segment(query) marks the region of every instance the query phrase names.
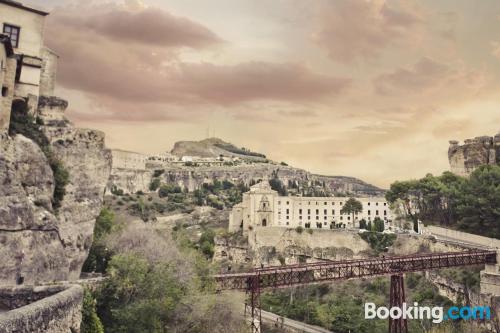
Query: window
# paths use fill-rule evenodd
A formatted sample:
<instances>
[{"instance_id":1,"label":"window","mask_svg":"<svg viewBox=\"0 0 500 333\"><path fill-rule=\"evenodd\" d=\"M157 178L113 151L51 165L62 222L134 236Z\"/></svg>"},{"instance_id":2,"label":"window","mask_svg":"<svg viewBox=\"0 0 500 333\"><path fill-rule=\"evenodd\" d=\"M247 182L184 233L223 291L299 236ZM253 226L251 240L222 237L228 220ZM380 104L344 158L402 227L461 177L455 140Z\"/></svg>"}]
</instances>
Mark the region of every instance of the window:
<instances>
[{"instance_id":1,"label":"window","mask_svg":"<svg viewBox=\"0 0 500 333\"><path fill-rule=\"evenodd\" d=\"M299 214L302 214L302 209L299 209Z\"/></svg>"},{"instance_id":2,"label":"window","mask_svg":"<svg viewBox=\"0 0 500 333\"><path fill-rule=\"evenodd\" d=\"M370 202L368 202L368 206L370 206Z\"/></svg>"},{"instance_id":3,"label":"window","mask_svg":"<svg viewBox=\"0 0 500 333\"><path fill-rule=\"evenodd\" d=\"M286 214L289 214L289 209L287 207L286 211Z\"/></svg>"},{"instance_id":4,"label":"window","mask_svg":"<svg viewBox=\"0 0 500 333\"><path fill-rule=\"evenodd\" d=\"M309 210L308 208L307 213L310 214L311 212L310 208Z\"/></svg>"},{"instance_id":5,"label":"window","mask_svg":"<svg viewBox=\"0 0 500 333\"><path fill-rule=\"evenodd\" d=\"M324 215L327 215L327 211L328 210L324 209Z\"/></svg>"},{"instance_id":6,"label":"window","mask_svg":"<svg viewBox=\"0 0 500 333\"><path fill-rule=\"evenodd\" d=\"M332 210L332 215L335 215L335 210Z\"/></svg>"},{"instance_id":7,"label":"window","mask_svg":"<svg viewBox=\"0 0 500 333\"><path fill-rule=\"evenodd\" d=\"M384 215L387 215L387 211L385 209L384 211Z\"/></svg>"},{"instance_id":8,"label":"window","mask_svg":"<svg viewBox=\"0 0 500 333\"><path fill-rule=\"evenodd\" d=\"M324 205L327 205L327 202L324 202Z\"/></svg>"},{"instance_id":9,"label":"window","mask_svg":"<svg viewBox=\"0 0 500 333\"><path fill-rule=\"evenodd\" d=\"M20 28L18 27L7 24L4 24L3 29L3 33L10 37L12 45L15 48L17 48L19 44L19 42Z\"/></svg>"},{"instance_id":10,"label":"window","mask_svg":"<svg viewBox=\"0 0 500 333\"><path fill-rule=\"evenodd\" d=\"M368 215L371 215L371 211L369 209L368 211Z\"/></svg>"},{"instance_id":11,"label":"window","mask_svg":"<svg viewBox=\"0 0 500 333\"><path fill-rule=\"evenodd\" d=\"M376 215L378 216L379 215L379 211L377 209L376 211Z\"/></svg>"},{"instance_id":12,"label":"window","mask_svg":"<svg viewBox=\"0 0 500 333\"><path fill-rule=\"evenodd\" d=\"M319 213L319 209L316 209L316 213L318 216Z\"/></svg>"}]
</instances>

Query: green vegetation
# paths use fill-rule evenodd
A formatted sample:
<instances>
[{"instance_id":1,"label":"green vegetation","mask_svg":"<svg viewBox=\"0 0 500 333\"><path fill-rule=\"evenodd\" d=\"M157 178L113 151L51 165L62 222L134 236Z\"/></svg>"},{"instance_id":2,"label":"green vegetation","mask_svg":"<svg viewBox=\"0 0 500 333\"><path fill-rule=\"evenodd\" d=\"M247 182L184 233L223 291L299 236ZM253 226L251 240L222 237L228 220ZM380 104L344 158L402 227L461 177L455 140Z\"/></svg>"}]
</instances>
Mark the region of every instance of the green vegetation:
<instances>
[{"instance_id":1,"label":"green vegetation","mask_svg":"<svg viewBox=\"0 0 500 333\"><path fill-rule=\"evenodd\" d=\"M492 165L486 165L480 167L471 174L470 178L465 178L446 172L437 177L430 174L420 180L400 181L393 183L385 198L394 205L402 205L405 217L411 219L416 224L419 219L425 223L441 225L490 237L500 238L500 211L497 206L500 201L500 166Z\"/></svg>"},{"instance_id":2,"label":"green vegetation","mask_svg":"<svg viewBox=\"0 0 500 333\"><path fill-rule=\"evenodd\" d=\"M206 229L202 234L199 240L199 247L201 251L206 257L210 259L213 257L214 253L215 241L214 243L215 233L212 229Z\"/></svg>"},{"instance_id":3,"label":"green vegetation","mask_svg":"<svg viewBox=\"0 0 500 333\"><path fill-rule=\"evenodd\" d=\"M9 131L9 135L13 136L19 134L29 138L37 144L45 155L53 172L54 182L54 191L52 199L52 205L54 209L59 209L66 193L65 187L69 182L69 174L62 163L55 155L52 150L48 139L40 128L40 125L33 116L29 114L27 104L23 101L15 101L12 107Z\"/></svg>"},{"instance_id":4,"label":"green vegetation","mask_svg":"<svg viewBox=\"0 0 500 333\"><path fill-rule=\"evenodd\" d=\"M266 158L266 155L254 152L251 151L245 148L239 148L229 143L215 143L214 146L225 150L232 153L242 155L254 157Z\"/></svg>"},{"instance_id":5,"label":"green vegetation","mask_svg":"<svg viewBox=\"0 0 500 333\"><path fill-rule=\"evenodd\" d=\"M91 291L85 288L84 293L82 309L82 321L80 329L81 329L81 333L104 333L104 328L99 317L98 316L96 310L96 301Z\"/></svg>"},{"instance_id":6,"label":"green vegetation","mask_svg":"<svg viewBox=\"0 0 500 333\"><path fill-rule=\"evenodd\" d=\"M140 256L133 254L121 254L113 256L108 271L109 279L100 292L98 298L98 307L100 316L106 328L106 332L164 332L166 324L174 316L173 312L184 292L183 287L173 274L174 267L165 263L155 265Z\"/></svg>"},{"instance_id":7,"label":"green vegetation","mask_svg":"<svg viewBox=\"0 0 500 333\"><path fill-rule=\"evenodd\" d=\"M280 179L276 177L274 177L268 181L272 189L278 192L279 195L283 196L287 196L288 194L286 187Z\"/></svg>"},{"instance_id":8,"label":"green vegetation","mask_svg":"<svg viewBox=\"0 0 500 333\"><path fill-rule=\"evenodd\" d=\"M115 214L107 208L103 208L96 220L93 236L93 241L87 258L82 268L82 272L94 272L105 273L107 266L112 254L108 249L105 243L105 237L111 233L116 226L115 221Z\"/></svg>"},{"instance_id":9,"label":"green vegetation","mask_svg":"<svg viewBox=\"0 0 500 333\"><path fill-rule=\"evenodd\" d=\"M152 178L152 179L149 186L149 190L152 191L156 191L160 186L161 182L160 178Z\"/></svg>"},{"instance_id":10,"label":"green vegetation","mask_svg":"<svg viewBox=\"0 0 500 333\"><path fill-rule=\"evenodd\" d=\"M355 214L361 213L363 209L362 203L354 198L350 197L344 204L340 212L342 214L351 214L352 218L352 222L353 221L355 220Z\"/></svg>"},{"instance_id":11,"label":"green vegetation","mask_svg":"<svg viewBox=\"0 0 500 333\"><path fill-rule=\"evenodd\" d=\"M376 278L371 280L346 281L328 285L310 286L280 291L275 291L263 294L261 299L263 309L287 317L324 327L335 332L344 333L352 332L361 333L378 333L387 332L387 320L364 320L364 302L373 302L379 306L387 306L389 302L389 278ZM407 284L407 299L409 303L416 301L423 305L435 305L450 306L451 302L438 294L437 289L426 281L422 274L408 274L406 278ZM454 332L468 332L467 328L459 322L448 322L434 325L430 320L409 320L409 332L427 332L434 327L444 328Z\"/></svg>"},{"instance_id":12,"label":"green vegetation","mask_svg":"<svg viewBox=\"0 0 500 333\"><path fill-rule=\"evenodd\" d=\"M395 234L385 234L372 231L370 232L365 232L360 234L360 237L370 244L370 247L378 254L382 252L386 252L389 247L392 246L397 237Z\"/></svg>"}]
</instances>

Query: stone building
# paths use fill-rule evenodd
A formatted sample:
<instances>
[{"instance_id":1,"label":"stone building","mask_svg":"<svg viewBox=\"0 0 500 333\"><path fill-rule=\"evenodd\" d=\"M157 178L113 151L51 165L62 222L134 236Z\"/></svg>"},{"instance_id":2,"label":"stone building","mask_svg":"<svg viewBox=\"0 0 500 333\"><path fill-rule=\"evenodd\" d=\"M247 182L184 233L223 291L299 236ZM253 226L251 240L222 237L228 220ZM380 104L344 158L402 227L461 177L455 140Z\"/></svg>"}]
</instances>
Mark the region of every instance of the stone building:
<instances>
[{"instance_id":1,"label":"stone building","mask_svg":"<svg viewBox=\"0 0 500 333\"><path fill-rule=\"evenodd\" d=\"M384 197L370 197L356 198L362 203L363 209L361 213L355 215L353 220L351 214L341 214L342 207L349 198L345 197L307 197L279 196L277 192L272 189L267 181L263 181L251 187L249 192L244 193L242 202L234 206L230 214L229 231L233 232L241 229L245 232L257 226L266 227L282 227L295 228L300 226L306 228L317 228L328 229L333 225L343 225L348 228L358 228L360 220L372 221L377 217L385 221L387 226L392 220L393 215Z\"/></svg>"},{"instance_id":2,"label":"stone building","mask_svg":"<svg viewBox=\"0 0 500 333\"><path fill-rule=\"evenodd\" d=\"M26 6L16 1L8 0L0 0L0 22L3 34L9 36L17 62L17 69L15 79L14 99L21 99L26 101L30 112L35 113L38 105L39 96L49 96L53 95L57 62L57 55L52 51L45 47L43 42L45 18L49 13L30 7Z\"/></svg>"},{"instance_id":3,"label":"stone building","mask_svg":"<svg viewBox=\"0 0 500 333\"><path fill-rule=\"evenodd\" d=\"M456 174L462 176L468 176L481 165L491 165L500 164L500 133L493 137L483 136L465 140L463 145L460 145L458 141L452 140L448 151L448 155L451 171Z\"/></svg>"},{"instance_id":4,"label":"stone building","mask_svg":"<svg viewBox=\"0 0 500 333\"><path fill-rule=\"evenodd\" d=\"M116 169L145 170L146 168L147 156L140 153L123 150L117 149L112 149L112 168Z\"/></svg>"},{"instance_id":5,"label":"stone building","mask_svg":"<svg viewBox=\"0 0 500 333\"><path fill-rule=\"evenodd\" d=\"M0 100L0 133L7 131L9 126L10 114L14 92L15 79L17 63L11 43L10 39L8 36L0 34L0 85L1 89Z\"/></svg>"}]
</instances>

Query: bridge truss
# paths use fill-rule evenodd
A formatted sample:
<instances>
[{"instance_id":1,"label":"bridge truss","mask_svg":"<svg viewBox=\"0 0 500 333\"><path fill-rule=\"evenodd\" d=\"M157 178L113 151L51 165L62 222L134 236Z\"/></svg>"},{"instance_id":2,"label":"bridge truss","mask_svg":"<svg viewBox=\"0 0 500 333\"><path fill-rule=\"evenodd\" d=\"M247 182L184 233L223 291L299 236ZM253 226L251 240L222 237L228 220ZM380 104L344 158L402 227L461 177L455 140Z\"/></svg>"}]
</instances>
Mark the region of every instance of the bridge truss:
<instances>
[{"instance_id":1,"label":"bridge truss","mask_svg":"<svg viewBox=\"0 0 500 333\"><path fill-rule=\"evenodd\" d=\"M331 261L323 261L314 263L268 267L256 269L250 272L214 275L219 290L243 290L247 292L248 298L245 307L245 314L249 314L253 333L261 333L260 324L261 319L260 310L260 294L262 289L275 289L322 283L326 283L330 281L373 277L391 275L391 285L390 306L402 305L405 300L403 273L416 272L453 267L487 264L496 264L497 251L481 250L472 250L464 252L455 252L423 254L366 259ZM401 319L389 322L389 332L407 332L407 322Z\"/></svg>"}]
</instances>

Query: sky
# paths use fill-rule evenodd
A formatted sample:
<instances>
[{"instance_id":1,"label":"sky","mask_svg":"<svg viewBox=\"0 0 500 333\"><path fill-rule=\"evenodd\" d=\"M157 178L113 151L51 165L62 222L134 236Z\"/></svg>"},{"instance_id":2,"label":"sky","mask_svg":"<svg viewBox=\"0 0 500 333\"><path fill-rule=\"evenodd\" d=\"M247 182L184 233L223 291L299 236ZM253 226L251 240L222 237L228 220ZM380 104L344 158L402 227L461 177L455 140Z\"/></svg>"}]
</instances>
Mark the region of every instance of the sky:
<instances>
[{"instance_id":1,"label":"sky","mask_svg":"<svg viewBox=\"0 0 500 333\"><path fill-rule=\"evenodd\" d=\"M27 0L23 2L50 11L45 27L45 43L60 55L56 94L70 101L67 117L78 126L105 131L107 146L146 153L168 151L178 140L198 140L213 136L267 155L271 159L322 174L354 176L386 189L393 181L421 177L428 173L439 174L449 169L447 154L449 140L496 134L500 129L500 2L495 0L388 1L378 0L142 0L109 1Z\"/></svg>"}]
</instances>

